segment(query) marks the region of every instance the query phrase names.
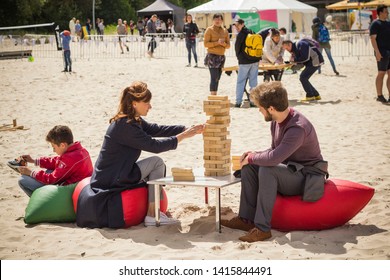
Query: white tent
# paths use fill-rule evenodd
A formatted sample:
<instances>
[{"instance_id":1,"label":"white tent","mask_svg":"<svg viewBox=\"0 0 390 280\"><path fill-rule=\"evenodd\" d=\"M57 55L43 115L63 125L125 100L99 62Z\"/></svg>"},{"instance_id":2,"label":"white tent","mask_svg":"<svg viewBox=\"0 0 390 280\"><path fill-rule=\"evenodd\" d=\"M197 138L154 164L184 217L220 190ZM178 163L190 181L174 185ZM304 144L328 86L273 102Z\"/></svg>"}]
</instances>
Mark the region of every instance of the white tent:
<instances>
[{"instance_id":1,"label":"white tent","mask_svg":"<svg viewBox=\"0 0 390 280\"><path fill-rule=\"evenodd\" d=\"M208 15L216 13L226 13L224 14L235 12L255 12L267 10L277 10L278 27L284 27L289 30L291 30L291 24L293 19L297 28L297 32L311 32L312 19L317 15L317 8L311 6L295 0L214 0L189 10L188 13L196 15L196 19L200 15ZM225 25L229 24L232 21L225 16Z\"/></svg>"}]
</instances>

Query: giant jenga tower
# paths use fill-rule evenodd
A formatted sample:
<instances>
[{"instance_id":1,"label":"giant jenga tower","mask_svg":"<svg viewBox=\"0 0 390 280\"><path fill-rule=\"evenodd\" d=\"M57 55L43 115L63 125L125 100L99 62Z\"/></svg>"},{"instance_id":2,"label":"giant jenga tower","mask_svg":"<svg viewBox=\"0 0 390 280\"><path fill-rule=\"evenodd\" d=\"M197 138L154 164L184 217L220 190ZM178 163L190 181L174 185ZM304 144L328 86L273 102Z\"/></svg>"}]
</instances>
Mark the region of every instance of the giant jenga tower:
<instances>
[{"instance_id":1,"label":"giant jenga tower","mask_svg":"<svg viewBox=\"0 0 390 280\"><path fill-rule=\"evenodd\" d=\"M210 95L206 101L204 101L204 111L209 118L206 123L206 127L203 134L204 144L204 160L205 176L222 176L230 174L231 162L230 154L231 148L231 139L227 139L229 134L228 128L230 121L230 104L227 96L222 96Z\"/></svg>"}]
</instances>

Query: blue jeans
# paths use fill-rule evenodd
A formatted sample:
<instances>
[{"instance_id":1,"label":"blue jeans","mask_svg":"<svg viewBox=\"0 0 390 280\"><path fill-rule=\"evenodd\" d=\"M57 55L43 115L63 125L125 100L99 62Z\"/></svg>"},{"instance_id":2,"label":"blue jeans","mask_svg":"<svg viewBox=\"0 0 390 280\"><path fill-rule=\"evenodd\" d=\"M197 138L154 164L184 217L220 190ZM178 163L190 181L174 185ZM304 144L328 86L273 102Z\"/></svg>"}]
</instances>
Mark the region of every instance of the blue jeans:
<instances>
[{"instance_id":1,"label":"blue jeans","mask_svg":"<svg viewBox=\"0 0 390 280\"><path fill-rule=\"evenodd\" d=\"M191 63L191 50L194 56L195 63L197 64L198 59L197 61L196 44L196 39L186 39L186 46L188 53L188 61L190 65Z\"/></svg>"},{"instance_id":2,"label":"blue jeans","mask_svg":"<svg viewBox=\"0 0 390 280\"><path fill-rule=\"evenodd\" d=\"M306 97L312 97L319 96L319 94L318 92L309 81L309 78L314 74L317 69L318 71L319 67L318 66L306 65L303 71L301 72L300 77L300 81L306 93Z\"/></svg>"},{"instance_id":3,"label":"blue jeans","mask_svg":"<svg viewBox=\"0 0 390 280\"><path fill-rule=\"evenodd\" d=\"M64 56L65 68L64 70L68 71L72 71L72 62L70 56L71 55L70 50L64 50Z\"/></svg>"},{"instance_id":4,"label":"blue jeans","mask_svg":"<svg viewBox=\"0 0 390 280\"><path fill-rule=\"evenodd\" d=\"M22 175L18 182L19 185L24 192L30 197L35 190L45 185L46 184L42 183L31 177L26 175ZM52 173L52 170L46 170L46 173Z\"/></svg>"},{"instance_id":5,"label":"blue jeans","mask_svg":"<svg viewBox=\"0 0 390 280\"><path fill-rule=\"evenodd\" d=\"M319 50L321 53L322 55L322 50L324 49L327 56L329 60L333 70L333 72L337 73L335 72L337 72L336 67L334 61L332 57L331 50L330 48L320 48ZM321 73L321 65L318 70L318 73Z\"/></svg>"},{"instance_id":6,"label":"blue jeans","mask_svg":"<svg viewBox=\"0 0 390 280\"><path fill-rule=\"evenodd\" d=\"M257 78L258 76L258 68L259 62L254 62L256 63L246 64L239 64L238 74L236 88L236 104L242 104L243 94L245 90L246 82L249 78L249 83L250 89L252 89L257 86L258 82Z\"/></svg>"}]
</instances>

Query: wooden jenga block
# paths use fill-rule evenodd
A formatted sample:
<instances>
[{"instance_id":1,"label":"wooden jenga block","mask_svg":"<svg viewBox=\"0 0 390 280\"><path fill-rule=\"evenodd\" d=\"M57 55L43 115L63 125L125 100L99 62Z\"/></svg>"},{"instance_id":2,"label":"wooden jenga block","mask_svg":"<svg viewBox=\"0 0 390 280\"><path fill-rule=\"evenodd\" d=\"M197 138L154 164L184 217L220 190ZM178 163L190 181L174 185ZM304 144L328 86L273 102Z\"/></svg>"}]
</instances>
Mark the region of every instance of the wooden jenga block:
<instances>
[{"instance_id":1,"label":"wooden jenga block","mask_svg":"<svg viewBox=\"0 0 390 280\"><path fill-rule=\"evenodd\" d=\"M213 101L211 101L207 100L203 102L203 105L206 106L218 106L222 108L230 107L230 104L228 100L224 101L217 100Z\"/></svg>"},{"instance_id":2,"label":"wooden jenga block","mask_svg":"<svg viewBox=\"0 0 390 280\"><path fill-rule=\"evenodd\" d=\"M217 137L219 136L209 137L211 136L207 137L203 137L204 141L222 141L227 140L226 136L222 135L224 136L221 136Z\"/></svg>"},{"instance_id":3,"label":"wooden jenga block","mask_svg":"<svg viewBox=\"0 0 390 280\"><path fill-rule=\"evenodd\" d=\"M171 170L174 182L175 181L194 181L195 179L192 168L179 168L175 167L171 169Z\"/></svg>"},{"instance_id":4,"label":"wooden jenga block","mask_svg":"<svg viewBox=\"0 0 390 280\"><path fill-rule=\"evenodd\" d=\"M230 120L230 115L228 116L211 116L210 119L212 121L223 121Z\"/></svg>"},{"instance_id":5,"label":"wooden jenga block","mask_svg":"<svg viewBox=\"0 0 390 280\"><path fill-rule=\"evenodd\" d=\"M195 177L193 176L173 176L173 181L195 181Z\"/></svg>"},{"instance_id":6,"label":"wooden jenga block","mask_svg":"<svg viewBox=\"0 0 390 280\"><path fill-rule=\"evenodd\" d=\"M211 156L218 157L227 156L225 155L229 156L229 155L223 152L219 151L204 151L204 156ZM217 149L213 149L211 150L215 150Z\"/></svg>"},{"instance_id":7,"label":"wooden jenga block","mask_svg":"<svg viewBox=\"0 0 390 280\"><path fill-rule=\"evenodd\" d=\"M227 126L230 124L230 120L218 121L211 120L207 120L206 123L209 124L223 124Z\"/></svg>"},{"instance_id":8,"label":"wooden jenga block","mask_svg":"<svg viewBox=\"0 0 390 280\"><path fill-rule=\"evenodd\" d=\"M211 170L218 169L230 169L231 165L230 163L221 164L217 164L207 163L207 160L204 164L204 167L207 169L213 169Z\"/></svg>"},{"instance_id":9,"label":"wooden jenga block","mask_svg":"<svg viewBox=\"0 0 390 280\"><path fill-rule=\"evenodd\" d=\"M173 167L172 169L171 167L171 172L174 173L180 173L193 174L193 172L192 168L183 168Z\"/></svg>"},{"instance_id":10,"label":"wooden jenga block","mask_svg":"<svg viewBox=\"0 0 390 280\"><path fill-rule=\"evenodd\" d=\"M203 111L205 112L207 116L215 115L216 116L221 116L228 115L230 111L230 108L226 108L222 109L208 109Z\"/></svg>"},{"instance_id":11,"label":"wooden jenga block","mask_svg":"<svg viewBox=\"0 0 390 280\"><path fill-rule=\"evenodd\" d=\"M213 95L209 95L208 98L208 100L228 100L228 96Z\"/></svg>"},{"instance_id":12,"label":"wooden jenga block","mask_svg":"<svg viewBox=\"0 0 390 280\"><path fill-rule=\"evenodd\" d=\"M214 156L210 156L205 153L204 158L203 156L204 160L229 160L230 156L228 155Z\"/></svg>"}]
</instances>

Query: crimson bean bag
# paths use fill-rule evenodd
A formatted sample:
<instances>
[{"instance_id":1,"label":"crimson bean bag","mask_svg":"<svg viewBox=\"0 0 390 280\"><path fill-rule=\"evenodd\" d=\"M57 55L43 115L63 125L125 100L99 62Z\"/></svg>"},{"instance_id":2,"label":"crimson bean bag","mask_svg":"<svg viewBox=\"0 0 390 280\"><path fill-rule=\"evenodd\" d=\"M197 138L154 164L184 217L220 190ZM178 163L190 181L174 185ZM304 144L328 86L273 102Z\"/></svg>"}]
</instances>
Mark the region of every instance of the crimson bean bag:
<instances>
[{"instance_id":1,"label":"crimson bean bag","mask_svg":"<svg viewBox=\"0 0 390 280\"><path fill-rule=\"evenodd\" d=\"M148 202L148 191L146 187L140 187L135 189L125 190L120 193L121 198L123 215L124 224L124 228L137 225L143 222L147 212ZM89 177L79 182L74 191L72 197L74 210L77 214L77 207L80 193L81 193L85 186L89 185L91 177ZM160 200L160 210L165 213L167 209L168 205L168 199L165 191L163 188L162 195L163 200Z\"/></svg>"},{"instance_id":2,"label":"crimson bean bag","mask_svg":"<svg viewBox=\"0 0 390 280\"><path fill-rule=\"evenodd\" d=\"M325 185L323 198L315 202L307 202L303 201L301 196L283 196L278 194L274 207L271 223L272 228L282 231L305 230L320 230L332 228L345 224L362 210L368 203L374 195L374 189L360 184L345 180L335 179L328 179Z\"/></svg>"}]
</instances>

